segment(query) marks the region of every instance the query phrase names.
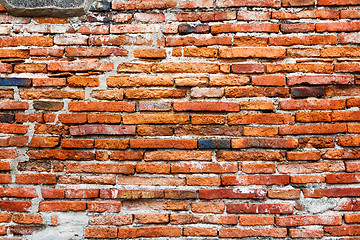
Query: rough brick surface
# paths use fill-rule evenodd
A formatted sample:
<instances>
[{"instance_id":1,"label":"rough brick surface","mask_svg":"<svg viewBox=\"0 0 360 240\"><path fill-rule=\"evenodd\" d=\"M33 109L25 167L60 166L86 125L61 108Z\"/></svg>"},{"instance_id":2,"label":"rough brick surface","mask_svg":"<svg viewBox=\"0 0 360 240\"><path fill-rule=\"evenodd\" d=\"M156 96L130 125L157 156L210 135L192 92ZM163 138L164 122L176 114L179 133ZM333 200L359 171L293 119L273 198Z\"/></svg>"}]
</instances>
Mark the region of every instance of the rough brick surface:
<instances>
[{"instance_id":1,"label":"rough brick surface","mask_svg":"<svg viewBox=\"0 0 360 240\"><path fill-rule=\"evenodd\" d=\"M0 238L17 240L34 239L257 239L315 239L360 240L360 97L360 33L360 0L109 0L94 2L86 15L70 18L12 16L4 7L0 9Z\"/></svg>"}]
</instances>

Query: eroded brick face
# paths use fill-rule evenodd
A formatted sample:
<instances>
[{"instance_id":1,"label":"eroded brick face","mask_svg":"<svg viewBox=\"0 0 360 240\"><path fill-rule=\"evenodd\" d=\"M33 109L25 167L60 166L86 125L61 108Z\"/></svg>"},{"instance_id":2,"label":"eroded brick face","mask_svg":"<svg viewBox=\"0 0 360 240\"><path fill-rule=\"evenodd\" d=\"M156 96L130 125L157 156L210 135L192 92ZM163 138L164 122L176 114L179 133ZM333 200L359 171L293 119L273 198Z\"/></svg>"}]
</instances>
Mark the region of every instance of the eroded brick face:
<instances>
[{"instance_id":1,"label":"eroded brick face","mask_svg":"<svg viewBox=\"0 0 360 240\"><path fill-rule=\"evenodd\" d=\"M6 239L238 239L360 239L360 97L360 46L360 0L114 0L97 2L86 16L73 18L15 17L0 7L0 236Z\"/></svg>"}]
</instances>

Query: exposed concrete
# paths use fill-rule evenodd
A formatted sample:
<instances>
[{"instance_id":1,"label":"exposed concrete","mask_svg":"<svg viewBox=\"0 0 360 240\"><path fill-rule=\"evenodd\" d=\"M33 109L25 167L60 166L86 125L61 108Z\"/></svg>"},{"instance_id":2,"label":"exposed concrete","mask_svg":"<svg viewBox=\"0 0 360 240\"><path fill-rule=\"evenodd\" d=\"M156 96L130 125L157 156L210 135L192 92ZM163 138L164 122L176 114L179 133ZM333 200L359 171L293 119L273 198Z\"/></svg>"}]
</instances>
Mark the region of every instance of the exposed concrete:
<instances>
[{"instance_id":1,"label":"exposed concrete","mask_svg":"<svg viewBox=\"0 0 360 240\"><path fill-rule=\"evenodd\" d=\"M30 0L0 0L0 4L4 6L8 11L11 14L15 16L38 16L61 17L71 17L84 15L89 9L91 5L95 0L36 0L38 1Z\"/></svg>"},{"instance_id":2,"label":"exposed concrete","mask_svg":"<svg viewBox=\"0 0 360 240\"><path fill-rule=\"evenodd\" d=\"M318 199L308 198L304 198L302 197L298 202L298 204L302 206L304 210L305 211L309 213L314 214L323 213L336 207L336 206L339 201L339 199L333 198L326 198L326 197Z\"/></svg>"},{"instance_id":3,"label":"exposed concrete","mask_svg":"<svg viewBox=\"0 0 360 240\"><path fill-rule=\"evenodd\" d=\"M83 233L85 228L88 224L88 218L85 213L81 212L63 212L59 213L49 213L48 216L43 215L46 220L50 221L51 216L58 216L58 226L48 226L44 229L33 233L29 239L34 240L48 240L52 239L61 240L74 240L83 239Z\"/></svg>"}]
</instances>

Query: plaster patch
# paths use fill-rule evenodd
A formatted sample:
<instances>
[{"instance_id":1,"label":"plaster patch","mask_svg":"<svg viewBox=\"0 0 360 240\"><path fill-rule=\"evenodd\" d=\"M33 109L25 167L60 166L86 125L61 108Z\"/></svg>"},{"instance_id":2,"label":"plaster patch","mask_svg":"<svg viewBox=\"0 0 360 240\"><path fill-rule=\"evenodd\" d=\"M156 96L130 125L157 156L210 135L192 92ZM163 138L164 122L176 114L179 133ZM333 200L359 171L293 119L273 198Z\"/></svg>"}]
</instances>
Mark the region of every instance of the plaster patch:
<instances>
[{"instance_id":1,"label":"plaster patch","mask_svg":"<svg viewBox=\"0 0 360 240\"><path fill-rule=\"evenodd\" d=\"M85 228L88 224L88 218L85 213L65 212L63 213L55 213L58 217L58 221L56 226L48 226L44 229L40 231L34 232L29 239L34 240L47 240L51 239L64 240L74 240L83 239L83 233ZM49 224L51 217L55 215L54 213L49 213L49 216L44 216L45 219L49 218Z\"/></svg>"}]
</instances>

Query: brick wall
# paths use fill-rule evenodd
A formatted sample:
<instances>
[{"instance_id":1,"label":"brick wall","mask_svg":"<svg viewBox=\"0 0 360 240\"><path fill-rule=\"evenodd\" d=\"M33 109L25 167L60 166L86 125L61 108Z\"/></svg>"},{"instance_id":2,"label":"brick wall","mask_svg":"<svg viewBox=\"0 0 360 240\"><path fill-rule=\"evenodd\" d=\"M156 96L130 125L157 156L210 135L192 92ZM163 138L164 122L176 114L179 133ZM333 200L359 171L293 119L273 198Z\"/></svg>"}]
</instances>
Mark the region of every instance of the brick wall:
<instances>
[{"instance_id":1,"label":"brick wall","mask_svg":"<svg viewBox=\"0 0 360 240\"><path fill-rule=\"evenodd\" d=\"M98 4L85 16L74 18L32 18L11 16L2 7L0 15L0 160L0 234L5 239L109 239L113 238L212 239L226 238L267 239L360 239L360 197L360 110L360 76L360 33L360 0L354 0L119 0Z\"/></svg>"}]
</instances>

